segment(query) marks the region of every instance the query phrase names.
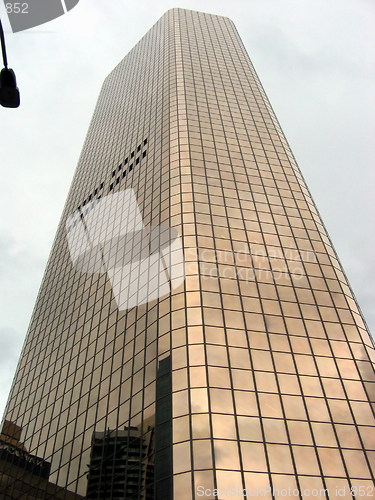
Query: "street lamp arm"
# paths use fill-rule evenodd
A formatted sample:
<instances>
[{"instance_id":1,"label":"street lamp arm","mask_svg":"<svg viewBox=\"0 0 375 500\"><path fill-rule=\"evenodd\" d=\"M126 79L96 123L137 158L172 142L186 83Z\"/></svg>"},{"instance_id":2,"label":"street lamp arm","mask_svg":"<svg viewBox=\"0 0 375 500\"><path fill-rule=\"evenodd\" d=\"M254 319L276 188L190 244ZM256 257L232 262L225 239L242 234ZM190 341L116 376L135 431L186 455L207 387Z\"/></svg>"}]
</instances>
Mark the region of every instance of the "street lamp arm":
<instances>
[{"instance_id":1,"label":"street lamp arm","mask_svg":"<svg viewBox=\"0 0 375 500\"><path fill-rule=\"evenodd\" d=\"M5 38L2 24L0 18L0 33L1 43L2 55L5 69L6 68L8 68L8 64L6 51Z\"/></svg>"}]
</instances>

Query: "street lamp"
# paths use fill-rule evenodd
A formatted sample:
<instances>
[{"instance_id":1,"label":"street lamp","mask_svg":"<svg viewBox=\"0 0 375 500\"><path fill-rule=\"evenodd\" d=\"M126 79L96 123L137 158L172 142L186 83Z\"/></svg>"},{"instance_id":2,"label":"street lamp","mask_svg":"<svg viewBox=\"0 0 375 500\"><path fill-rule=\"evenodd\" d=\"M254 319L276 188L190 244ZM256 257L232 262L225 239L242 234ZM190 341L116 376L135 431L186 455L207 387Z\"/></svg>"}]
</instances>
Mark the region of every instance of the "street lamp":
<instances>
[{"instance_id":1,"label":"street lamp","mask_svg":"<svg viewBox=\"0 0 375 500\"><path fill-rule=\"evenodd\" d=\"M20 103L20 97L19 90L17 86L15 73L12 69L8 68L4 33L1 21L0 19L0 33L2 53L3 58L4 66L0 73L0 103L3 107L14 108L19 107Z\"/></svg>"}]
</instances>

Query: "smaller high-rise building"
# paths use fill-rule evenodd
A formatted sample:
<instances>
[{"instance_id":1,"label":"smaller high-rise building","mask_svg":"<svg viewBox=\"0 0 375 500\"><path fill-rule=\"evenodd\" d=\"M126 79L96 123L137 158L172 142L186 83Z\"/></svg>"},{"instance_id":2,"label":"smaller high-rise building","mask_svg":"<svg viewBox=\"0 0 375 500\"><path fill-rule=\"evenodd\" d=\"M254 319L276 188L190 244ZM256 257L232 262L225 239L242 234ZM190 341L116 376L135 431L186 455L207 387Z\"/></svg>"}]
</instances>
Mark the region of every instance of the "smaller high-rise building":
<instances>
[{"instance_id":1,"label":"smaller high-rise building","mask_svg":"<svg viewBox=\"0 0 375 500\"><path fill-rule=\"evenodd\" d=\"M0 496L1 500L39 500L44 499L67 500L83 500L82 496L75 494L48 481L50 474L51 464L43 459L32 454L27 451L24 445L20 440L22 431L20 427L5 419L0 436Z\"/></svg>"},{"instance_id":2,"label":"smaller high-rise building","mask_svg":"<svg viewBox=\"0 0 375 500\"><path fill-rule=\"evenodd\" d=\"M93 438L88 476L87 499L103 499L119 500L137 498L144 500L154 500L154 454L153 437L154 431L151 427L145 434L141 435L137 427L122 430L99 432L94 433Z\"/></svg>"}]
</instances>

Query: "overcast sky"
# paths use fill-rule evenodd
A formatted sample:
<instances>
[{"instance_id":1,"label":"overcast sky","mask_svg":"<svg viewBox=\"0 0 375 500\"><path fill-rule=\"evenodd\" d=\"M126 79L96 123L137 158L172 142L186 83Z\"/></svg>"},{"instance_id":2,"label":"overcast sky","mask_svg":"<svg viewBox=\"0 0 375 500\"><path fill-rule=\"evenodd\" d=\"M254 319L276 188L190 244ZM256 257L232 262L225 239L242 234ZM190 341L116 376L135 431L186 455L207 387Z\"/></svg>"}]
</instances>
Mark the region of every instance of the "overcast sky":
<instances>
[{"instance_id":1,"label":"overcast sky","mask_svg":"<svg viewBox=\"0 0 375 500\"><path fill-rule=\"evenodd\" d=\"M370 328L375 332L374 185L375 132L374 93L375 2L368 0L183 0L177 3L167 0L80 0L78 6L62 17L37 28L15 34L11 32L2 2L0 13L6 33L9 64L16 72L23 102L18 110L0 108L0 166L1 170L0 229L0 416L3 411L36 296L63 206L103 79L167 9L181 7L229 16L234 21L289 141L338 253Z\"/></svg>"}]
</instances>

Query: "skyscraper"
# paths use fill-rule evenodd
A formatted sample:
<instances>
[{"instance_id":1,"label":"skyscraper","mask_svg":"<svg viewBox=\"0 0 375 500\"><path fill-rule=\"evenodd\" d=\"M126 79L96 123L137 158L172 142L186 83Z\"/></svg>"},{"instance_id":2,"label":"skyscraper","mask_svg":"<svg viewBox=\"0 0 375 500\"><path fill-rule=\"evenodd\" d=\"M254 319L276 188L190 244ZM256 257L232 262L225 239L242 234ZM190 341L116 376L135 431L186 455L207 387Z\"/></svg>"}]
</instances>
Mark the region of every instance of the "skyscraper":
<instances>
[{"instance_id":1,"label":"skyscraper","mask_svg":"<svg viewBox=\"0 0 375 500\"><path fill-rule=\"evenodd\" d=\"M105 80L76 171L43 280L6 409L1 445L0 497L19 498L19 491L29 491L29 498L159 499L310 497L349 498L373 495L372 473L374 422L371 405L374 379L374 347L335 252L287 142L232 22L227 18L174 8L165 14ZM175 259L181 243L184 256L184 274Z\"/></svg>"}]
</instances>

